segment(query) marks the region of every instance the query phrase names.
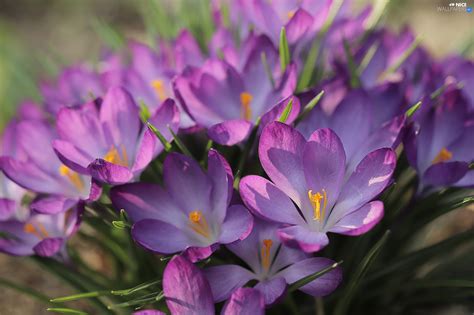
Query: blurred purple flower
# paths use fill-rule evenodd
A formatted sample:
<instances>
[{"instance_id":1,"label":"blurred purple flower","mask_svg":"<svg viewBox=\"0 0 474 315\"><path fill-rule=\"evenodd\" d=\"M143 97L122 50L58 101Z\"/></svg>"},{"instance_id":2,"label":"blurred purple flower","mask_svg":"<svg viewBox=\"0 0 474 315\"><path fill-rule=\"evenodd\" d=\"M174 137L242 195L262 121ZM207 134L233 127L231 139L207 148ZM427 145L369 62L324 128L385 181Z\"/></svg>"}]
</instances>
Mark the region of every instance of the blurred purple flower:
<instances>
[{"instance_id":1,"label":"blurred purple flower","mask_svg":"<svg viewBox=\"0 0 474 315\"><path fill-rule=\"evenodd\" d=\"M216 249L219 243L225 244L244 238L250 233L253 223L252 217L242 205L233 205L229 206L232 195L232 187L233 181L231 169L225 160L217 151L211 150L209 153L207 174L202 170L197 162L190 158L173 152L167 156L164 163L164 189L154 184L137 183L114 187L111 192L111 198L115 208L126 210L133 222L132 236L139 244L148 249L159 253L170 254L186 250L186 254L193 261L206 258Z\"/></svg>"},{"instance_id":2,"label":"blurred purple flower","mask_svg":"<svg viewBox=\"0 0 474 315\"><path fill-rule=\"evenodd\" d=\"M244 240L227 245L227 248L239 257L249 266L250 270L237 265L221 265L205 269L205 274L210 284L215 302L220 302L227 299L237 289L242 287L251 280L259 281L254 288L261 292L267 305L275 303L285 292L287 286L303 278L334 264L331 260L319 257L309 257L299 250L290 248L282 245L277 234L278 224L255 220L254 227L251 234ZM342 279L342 272L340 268L336 268L299 289L302 291L313 296L323 296L329 294L338 286Z\"/></svg>"},{"instance_id":3,"label":"blurred purple flower","mask_svg":"<svg viewBox=\"0 0 474 315\"><path fill-rule=\"evenodd\" d=\"M371 201L388 185L395 167L396 155L391 149L378 149L365 156L348 178L345 173L346 163L346 155L341 140L331 129L318 129L310 136L308 142L296 129L281 123L273 122L264 129L259 144L259 156L261 164L271 181L259 176L245 176L240 183L240 193L245 204L257 215L267 220L284 224L278 231L280 238L285 245L302 249L306 252L316 252L328 244L327 232L349 235L360 235L370 230L383 217L383 203L379 201Z\"/></svg>"}]
</instances>

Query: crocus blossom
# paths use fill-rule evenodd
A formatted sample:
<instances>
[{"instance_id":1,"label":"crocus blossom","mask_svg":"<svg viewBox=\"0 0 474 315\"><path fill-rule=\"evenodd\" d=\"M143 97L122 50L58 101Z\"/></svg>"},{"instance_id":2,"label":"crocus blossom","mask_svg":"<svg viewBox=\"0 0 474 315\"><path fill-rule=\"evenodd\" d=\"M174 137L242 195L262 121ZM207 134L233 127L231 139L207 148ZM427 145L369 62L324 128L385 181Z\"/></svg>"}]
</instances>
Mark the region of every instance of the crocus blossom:
<instances>
[{"instance_id":1,"label":"crocus blossom","mask_svg":"<svg viewBox=\"0 0 474 315\"><path fill-rule=\"evenodd\" d=\"M112 184L126 183L136 178L157 155L163 150L163 146L152 132L141 123L139 116L139 110L129 93L121 88L110 88L102 101L89 102L78 108L64 108L58 113L57 126L59 138L53 142L54 149L65 165L78 173L89 175L101 182ZM171 141L172 137L168 127L176 132L179 126L179 113L172 100L166 100L152 115L149 120L163 135L167 140Z\"/></svg>"},{"instance_id":2,"label":"crocus blossom","mask_svg":"<svg viewBox=\"0 0 474 315\"><path fill-rule=\"evenodd\" d=\"M136 183L115 187L111 192L111 198L114 205L117 209L125 209L134 223L132 230L132 235L136 242L148 249L163 254L170 254L186 250L187 254L193 261L208 257L216 248L219 243L225 244L244 238L250 233L253 223L252 217L242 205L230 205L233 179L230 168L225 160L217 151L211 150L208 157L208 172L204 172L196 161L186 156L175 153L171 153L166 157L163 168L164 188L154 184Z\"/></svg>"},{"instance_id":3,"label":"crocus blossom","mask_svg":"<svg viewBox=\"0 0 474 315\"><path fill-rule=\"evenodd\" d=\"M237 265L221 265L205 269L205 273L210 284L214 299L217 302L225 300L237 290L251 280L259 281L253 288L261 292L267 305L275 303L284 293L288 285L334 264L331 260L319 257L310 257L301 251L291 248L282 245L277 234L278 224L266 222L261 220L256 220L251 234L245 240L228 244L227 248L239 257L249 266L250 270ZM329 294L338 286L342 279L342 270L337 267L319 278L300 288L301 291L314 296L323 296Z\"/></svg>"},{"instance_id":4,"label":"crocus blossom","mask_svg":"<svg viewBox=\"0 0 474 315\"><path fill-rule=\"evenodd\" d=\"M287 105L296 85L296 69L294 65L289 65L285 71L281 71L278 58L278 51L265 35L254 38L251 34L242 47L242 58L239 62L229 56L229 61L212 58L207 60L201 68L189 67L179 76L174 80L174 90L181 103L190 116L196 121L197 125L208 129L208 136L218 143L225 145L232 145L243 141L250 133L254 124L260 117L263 123L277 119ZM293 96L293 108L287 121L291 122L295 119L299 111L299 100ZM265 53L269 71L262 62L262 53ZM269 78L269 73L273 79Z\"/></svg>"},{"instance_id":5,"label":"crocus blossom","mask_svg":"<svg viewBox=\"0 0 474 315\"><path fill-rule=\"evenodd\" d=\"M364 157L347 179L345 175L346 155L340 138L331 129L318 129L310 136L308 141L296 130L285 124L273 122L264 129L259 144L259 158L264 169L271 181L259 176L250 175L243 178L240 183L240 193L243 201L253 213L267 220L284 224L278 231L280 238L284 244L301 249L306 252L316 252L329 243L327 232L349 235L357 235L367 232L383 217L383 203L373 199L382 192L389 182L395 167L396 155L392 150L387 148L375 150Z\"/></svg>"}]
</instances>

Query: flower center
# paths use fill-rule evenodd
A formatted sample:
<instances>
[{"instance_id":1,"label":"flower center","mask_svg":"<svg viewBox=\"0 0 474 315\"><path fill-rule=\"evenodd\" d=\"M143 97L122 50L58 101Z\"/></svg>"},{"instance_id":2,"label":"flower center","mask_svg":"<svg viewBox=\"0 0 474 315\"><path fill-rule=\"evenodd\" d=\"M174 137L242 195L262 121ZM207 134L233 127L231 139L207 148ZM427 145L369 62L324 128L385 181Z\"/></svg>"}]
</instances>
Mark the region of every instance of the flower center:
<instances>
[{"instance_id":1,"label":"flower center","mask_svg":"<svg viewBox=\"0 0 474 315\"><path fill-rule=\"evenodd\" d=\"M117 148L113 145L112 145L111 149L105 154L104 159L105 161L118 165L126 167L128 167L128 157L126 149L124 145L120 145L121 151L121 155Z\"/></svg>"},{"instance_id":2,"label":"flower center","mask_svg":"<svg viewBox=\"0 0 474 315\"><path fill-rule=\"evenodd\" d=\"M250 120L252 116L252 112L251 107L250 105L253 99L253 95L247 92L243 92L241 93L240 94L240 99L242 111L242 117L246 120Z\"/></svg>"},{"instance_id":3,"label":"flower center","mask_svg":"<svg viewBox=\"0 0 474 315\"><path fill-rule=\"evenodd\" d=\"M25 233L31 234L37 237L42 240L50 236L49 235L43 224L39 223L38 222L36 227L33 223L26 223L23 228Z\"/></svg>"},{"instance_id":4,"label":"flower center","mask_svg":"<svg viewBox=\"0 0 474 315\"><path fill-rule=\"evenodd\" d=\"M206 220L201 211L197 210L196 210L189 213L189 224L192 230L194 231L198 234L205 237L205 238L209 238L210 236L210 231L209 226Z\"/></svg>"},{"instance_id":5,"label":"flower center","mask_svg":"<svg viewBox=\"0 0 474 315\"><path fill-rule=\"evenodd\" d=\"M270 239L265 239L261 242L263 243L261 250L261 260L263 268L267 271L269 270L271 262L270 255L270 251L273 244L273 241Z\"/></svg>"},{"instance_id":6,"label":"flower center","mask_svg":"<svg viewBox=\"0 0 474 315\"><path fill-rule=\"evenodd\" d=\"M167 94L165 89L165 85L163 81L156 79L158 80L154 80L150 83L153 88L156 94L156 95L160 101L164 101L167 97Z\"/></svg>"},{"instance_id":7,"label":"flower center","mask_svg":"<svg viewBox=\"0 0 474 315\"><path fill-rule=\"evenodd\" d=\"M59 169L59 171L60 175L65 177L75 186L78 191L83 191L85 187L83 182L79 174L73 171L66 166L65 165L61 165Z\"/></svg>"},{"instance_id":8,"label":"flower center","mask_svg":"<svg viewBox=\"0 0 474 315\"><path fill-rule=\"evenodd\" d=\"M308 190L308 197L312 206L313 210L313 220L322 221L320 220L324 219L328 199L327 196L325 189L322 189L322 193L320 192L313 194L312 190ZM322 207L321 208L321 203L323 203Z\"/></svg>"},{"instance_id":9,"label":"flower center","mask_svg":"<svg viewBox=\"0 0 474 315\"><path fill-rule=\"evenodd\" d=\"M453 153L448 150L444 147L443 147L438 154L434 159L432 162L432 164L436 164L441 162L445 162L451 159L452 159Z\"/></svg>"}]
</instances>

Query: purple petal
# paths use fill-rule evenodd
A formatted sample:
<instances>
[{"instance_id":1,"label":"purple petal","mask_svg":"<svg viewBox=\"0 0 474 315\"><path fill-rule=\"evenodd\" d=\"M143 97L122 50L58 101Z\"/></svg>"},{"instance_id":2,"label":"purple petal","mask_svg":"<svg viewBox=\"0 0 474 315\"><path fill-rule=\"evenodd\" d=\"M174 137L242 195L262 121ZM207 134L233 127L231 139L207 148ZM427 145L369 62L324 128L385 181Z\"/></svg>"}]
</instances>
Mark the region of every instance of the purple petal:
<instances>
[{"instance_id":1,"label":"purple petal","mask_svg":"<svg viewBox=\"0 0 474 315\"><path fill-rule=\"evenodd\" d=\"M278 230L278 234L282 242L286 245L290 247L300 249L305 252L310 253L319 251L329 243L329 240L326 234L321 232L312 231L302 226L298 226L293 226L282 228Z\"/></svg>"},{"instance_id":2,"label":"purple petal","mask_svg":"<svg viewBox=\"0 0 474 315\"><path fill-rule=\"evenodd\" d=\"M167 305L172 314L207 315L214 315L214 305L210 286L201 270L186 259L176 255L168 264L163 275L163 290Z\"/></svg>"},{"instance_id":3,"label":"purple petal","mask_svg":"<svg viewBox=\"0 0 474 315\"><path fill-rule=\"evenodd\" d=\"M262 293L264 299L265 305L270 305L275 303L282 297L286 290L287 284L283 277L278 277L276 278L270 279L259 282L254 288Z\"/></svg>"},{"instance_id":4,"label":"purple petal","mask_svg":"<svg viewBox=\"0 0 474 315\"><path fill-rule=\"evenodd\" d=\"M384 204L380 201L372 201L359 209L345 216L334 225L329 231L335 233L347 235L355 236L363 234L372 229L382 218L384 214Z\"/></svg>"},{"instance_id":5,"label":"purple petal","mask_svg":"<svg viewBox=\"0 0 474 315\"><path fill-rule=\"evenodd\" d=\"M293 16L286 26L287 37L290 44L294 44L306 33L311 26L313 22L313 18L308 12L303 9L298 9Z\"/></svg>"},{"instance_id":6,"label":"purple petal","mask_svg":"<svg viewBox=\"0 0 474 315\"><path fill-rule=\"evenodd\" d=\"M41 241L36 245L33 248L34 252L38 255L44 257L48 257L52 256L58 252L64 244L64 240L61 238L48 238Z\"/></svg>"},{"instance_id":7,"label":"purple petal","mask_svg":"<svg viewBox=\"0 0 474 315\"><path fill-rule=\"evenodd\" d=\"M305 223L289 197L284 194L280 189L271 182L262 177L254 175L244 177L240 182L239 189L243 201L248 208L257 215L267 220L281 223L300 224Z\"/></svg>"},{"instance_id":8,"label":"purple petal","mask_svg":"<svg viewBox=\"0 0 474 315\"><path fill-rule=\"evenodd\" d=\"M461 162L456 161L452 162L437 163L431 166L427 169L423 175L423 184L427 185L438 186L444 186L451 185L460 180L469 170L469 165L465 162Z\"/></svg>"},{"instance_id":9,"label":"purple petal","mask_svg":"<svg viewBox=\"0 0 474 315\"><path fill-rule=\"evenodd\" d=\"M262 165L265 171L278 188L287 195L300 207L303 202L303 198L307 198L306 184L303 167L302 156L304 147L306 143L305 139L298 131L287 125L277 122L272 122L265 127L260 138L259 149L259 157Z\"/></svg>"},{"instance_id":10,"label":"purple petal","mask_svg":"<svg viewBox=\"0 0 474 315\"><path fill-rule=\"evenodd\" d=\"M211 126L208 130L208 136L214 141L222 145L231 146L241 142L247 138L251 131L253 126L251 122L245 120L237 119L235 120L228 120L218 124Z\"/></svg>"},{"instance_id":11,"label":"purple petal","mask_svg":"<svg viewBox=\"0 0 474 315\"><path fill-rule=\"evenodd\" d=\"M151 251L164 254L173 254L182 251L191 245L192 240L181 230L175 226L172 225L165 222L153 219L144 219L134 224L131 231L133 239L143 247Z\"/></svg>"},{"instance_id":12,"label":"purple petal","mask_svg":"<svg viewBox=\"0 0 474 315\"><path fill-rule=\"evenodd\" d=\"M265 302L263 297L258 290L253 289L249 288L239 288L233 293L231 297L224 306L221 315L263 315L265 312Z\"/></svg>"},{"instance_id":13,"label":"purple petal","mask_svg":"<svg viewBox=\"0 0 474 315\"><path fill-rule=\"evenodd\" d=\"M286 122L287 124L291 124L298 116L300 111L301 105L299 98L295 96L289 96L281 101L272 108L266 113L262 117L260 123L259 128L263 130L263 128L271 122L279 119L288 104L289 100L293 98L292 108Z\"/></svg>"},{"instance_id":14,"label":"purple petal","mask_svg":"<svg viewBox=\"0 0 474 315\"><path fill-rule=\"evenodd\" d=\"M219 247L218 243L213 245L205 247L190 247L185 250L182 254L182 256L186 258L190 261L194 263L210 257Z\"/></svg>"},{"instance_id":15,"label":"purple petal","mask_svg":"<svg viewBox=\"0 0 474 315\"><path fill-rule=\"evenodd\" d=\"M334 261L326 258L317 257L313 257L298 262L290 266L278 274L283 276L288 283L291 284L303 278L326 268L334 264ZM313 296L326 296L335 290L342 281L342 269L338 267L298 289Z\"/></svg>"},{"instance_id":16,"label":"purple petal","mask_svg":"<svg viewBox=\"0 0 474 315\"><path fill-rule=\"evenodd\" d=\"M236 265L221 265L219 266L211 267L204 270L204 273L210 284L213 295L214 301L217 303L225 300L229 298L234 291L243 286L249 281L256 276L248 270L240 266Z\"/></svg>"},{"instance_id":17,"label":"purple petal","mask_svg":"<svg viewBox=\"0 0 474 315\"><path fill-rule=\"evenodd\" d=\"M30 208L33 211L44 214L55 214L66 211L73 207L78 201L77 199L71 199L66 197L60 196L56 196L52 195L54 196L49 196L36 199L31 203Z\"/></svg>"},{"instance_id":18,"label":"purple petal","mask_svg":"<svg viewBox=\"0 0 474 315\"><path fill-rule=\"evenodd\" d=\"M131 315L166 315L165 313L157 310L141 310L139 311L135 312Z\"/></svg>"},{"instance_id":19,"label":"purple petal","mask_svg":"<svg viewBox=\"0 0 474 315\"><path fill-rule=\"evenodd\" d=\"M156 148L158 144L158 141L156 137L150 129L146 129L144 132L142 137L139 142L138 146L138 150L136 154L134 163L131 170L134 174L138 174L145 169L155 156Z\"/></svg>"},{"instance_id":20,"label":"purple petal","mask_svg":"<svg viewBox=\"0 0 474 315\"><path fill-rule=\"evenodd\" d=\"M89 196L88 201L97 201L100 197L102 194L102 187L99 182L98 183L95 179L91 179L91 187Z\"/></svg>"},{"instance_id":21,"label":"purple petal","mask_svg":"<svg viewBox=\"0 0 474 315\"><path fill-rule=\"evenodd\" d=\"M34 254L33 247L38 241L37 237L25 232L24 231L24 222L21 222L12 220L8 221L0 222L0 231L9 234L10 234L14 237L10 239L8 238L0 238L0 252L6 253L10 255L19 256L28 256Z\"/></svg>"},{"instance_id":22,"label":"purple petal","mask_svg":"<svg viewBox=\"0 0 474 315\"><path fill-rule=\"evenodd\" d=\"M175 133L177 133L180 125L180 113L174 101L170 99L166 99L161 105L152 116L149 120L150 123L159 130L164 137L170 142L173 138L171 132L170 133L169 128ZM156 155L163 151L163 146L161 142L157 142L156 149L154 153Z\"/></svg>"},{"instance_id":23,"label":"purple petal","mask_svg":"<svg viewBox=\"0 0 474 315\"><path fill-rule=\"evenodd\" d=\"M208 176L211 181L213 186L211 198L213 210L214 209L220 212L214 214L217 218L217 222L223 222L225 215L225 210L232 199L233 191L233 175L232 170L225 158L215 150L211 149L208 154Z\"/></svg>"},{"instance_id":24,"label":"purple petal","mask_svg":"<svg viewBox=\"0 0 474 315\"><path fill-rule=\"evenodd\" d=\"M84 174L88 174L87 166L93 161L93 158L86 153L69 142L61 140L54 140L52 143L53 148L59 158L63 164L72 170L79 173Z\"/></svg>"},{"instance_id":25,"label":"purple petal","mask_svg":"<svg viewBox=\"0 0 474 315\"><path fill-rule=\"evenodd\" d=\"M15 213L16 209L16 202L13 200L4 198L0 198L0 221L4 221L9 219Z\"/></svg>"},{"instance_id":26,"label":"purple petal","mask_svg":"<svg viewBox=\"0 0 474 315\"><path fill-rule=\"evenodd\" d=\"M222 225L221 230L222 231L219 239L219 243L226 244L233 242L237 240L243 240L249 235L252 230L253 224L253 218L247 210L246 208L240 205L233 205L227 209L227 215Z\"/></svg>"},{"instance_id":27,"label":"purple petal","mask_svg":"<svg viewBox=\"0 0 474 315\"><path fill-rule=\"evenodd\" d=\"M133 173L126 167L110 163L102 159L97 159L87 167L92 177L101 182L113 185L121 184L129 182L133 179Z\"/></svg>"}]
</instances>

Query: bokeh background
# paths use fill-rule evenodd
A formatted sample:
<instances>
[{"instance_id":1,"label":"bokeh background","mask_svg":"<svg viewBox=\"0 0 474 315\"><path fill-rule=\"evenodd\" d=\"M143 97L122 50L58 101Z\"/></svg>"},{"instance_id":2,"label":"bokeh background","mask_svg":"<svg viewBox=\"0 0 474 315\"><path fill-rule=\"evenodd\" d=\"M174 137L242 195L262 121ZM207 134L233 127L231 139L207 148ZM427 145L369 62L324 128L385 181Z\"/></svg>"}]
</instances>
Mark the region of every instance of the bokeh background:
<instances>
[{"instance_id":1,"label":"bokeh background","mask_svg":"<svg viewBox=\"0 0 474 315\"><path fill-rule=\"evenodd\" d=\"M14 114L16 105L26 99L41 101L37 86L37 82L55 77L61 67L86 60L92 62L98 59L106 42L116 48L128 38L151 42L155 36L176 33L180 28L193 25L198 32L208 32L210 25L208 0L13 0L0 0L0 130ZM434 56L441 58L454 53L463 53L470 58L474 58L474 13L456 12L438 12L437 6L447 6L450 1L426 0L389 0L383 22L396 30L406 25L422 38L422 42ZM0 277L21 282L36 288L50 296L66 295L71 292L66 286L48 276L24 258L11 258L0 254ZM436 242L455 231L459 232L474 225L472 210L464 209L445 217L428 228L426 235L426 243ZM0 314L10 315L45 314L44 306L13 291L0 288ZM463 307L454 306L448 309L434 310L432 314L472 314ZM354 12L375 1L353 0ZM91 263L102 264L90 248L81 248L85 252L90 252ZM474 0L468 1L468 6L474 6ZM163 33L163 25L170 29Z\"/></svg>"}]
</instances>

